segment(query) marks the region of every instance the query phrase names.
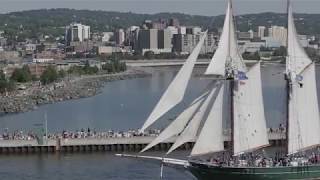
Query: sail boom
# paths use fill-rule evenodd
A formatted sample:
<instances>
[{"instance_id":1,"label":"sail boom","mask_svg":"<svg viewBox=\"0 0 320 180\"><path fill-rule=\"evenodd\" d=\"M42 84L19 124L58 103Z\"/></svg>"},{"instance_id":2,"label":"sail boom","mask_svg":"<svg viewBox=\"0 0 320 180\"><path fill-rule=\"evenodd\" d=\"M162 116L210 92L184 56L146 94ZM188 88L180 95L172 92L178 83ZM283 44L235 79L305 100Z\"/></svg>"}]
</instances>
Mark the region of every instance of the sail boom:
<instances>
[{"instance_id":1,"label":"sail boom","mask_svg":"<svg viewBox=\"0 0 320 180\"><path fill-rule=\"evenodd\" d=\"M213 154L224 152L226 152L226 150L221 150L217 151L210 151L198 154L191 155L193 154L189 155L189 157L195 158L196 157L200 157Z\"/></svg>"},{"instance_id":2,"label":"sail boom","mask_svg":"<svg viewBox=\"0 0 320 180\"><path fill-rule=\"evenodd\" d=\"M263 145L259 147L254 148L246 150L247 151L240 152L236 154L233 155L235 156L240 156L240 155L249 153L254 152L261 149L266 148L272 146L269 144L265 145Z\"/></svg>"},{"instance_id":3,"label":"sail boom","mask_svg":"<svg viewBox=\"0 0 320 180\"><path fill-rule=\"evenodd\" d=\"M315 148L320 147L320 143L315 145L314 145L307 147L306 147L302 149L300 149L295 152L293 152L287 155L292 155L307 151Z\"/></svg>"}]
</instances>

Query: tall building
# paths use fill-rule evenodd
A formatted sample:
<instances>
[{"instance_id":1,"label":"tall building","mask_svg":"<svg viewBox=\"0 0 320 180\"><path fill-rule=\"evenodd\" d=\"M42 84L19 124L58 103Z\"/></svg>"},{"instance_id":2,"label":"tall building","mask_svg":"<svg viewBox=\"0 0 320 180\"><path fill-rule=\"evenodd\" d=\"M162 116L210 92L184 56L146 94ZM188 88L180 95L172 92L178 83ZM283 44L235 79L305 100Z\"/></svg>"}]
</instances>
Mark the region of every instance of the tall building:
<instances>
[{"instance_id":1,"label":"tall building","mask_svg":"<svg viewBox=\"0 0 320 180\"><path fill-rule=\"evenodd\" d=\"M178 27L180 26L179 20L176 18L171 18L169 21L169 26L173 26Z\"/></svg>"},{"instance_id":2,"label":"tall building","mask_svg":"<svg viewBox=\"0 0 320 180\"><path fill-rule=\"evenodd\" d=\"M174 34L178 34L178 28L177 28L173 26L168 26L166 29L170 31L171 35L171 37L172 39Z\"/></svg>"},{"instance_id":3,"label":"tall building","mask_svg":"<svg viewBox=\"0 0 320 180\"><path fill-rule=\"evenodd\" d=\"M138 37L137 45L135 50L140 53L144 55L145 52L151 51L155 54L166 53L171 53L172 51L172 41L171 34L170 30L166 29L163 30L153 29L144 30L139 30Z\"/></svg>"},{"instance_id":4,"label":"tall building","mask_svg":"<svg viewBox=\"0 0 320 180\"><path fill-rule=\"evenodd\" d=\"M138 49L141 53L143 50L144 49L158 49L158 30L156 29L149 29L147 30L141 30L139 31L138 40Z\"/></svg>"},{"instance_id":5,"label":"tall building","mask_svg":"<svg viewBox=\"0 0 320 180\"><path fill-rule=\"evenodd\" d=\"M237 38L240 40L248 40L252 39L253 34L251 33L253 32L239 32L238 30L237 34Z\"/></svg>"},{"instance_id":6,"label":"tall building","mask_svg":"<svg viewBox=\"0 0 320 180\"><path fill-rule=\"evenodd\" d=\"M258 29L258 37L261 38L265 37L265 31L266 27L264 26L259 26Z\"/></svg>"},{"instance_id":7,"label":"tall building","mask_svg":"<svg viewBox=\"0 0 320 180\"><path fill-rule=\"evenodd\" d=\"M269 28L268 31L269 32L268 36L272 38L276 41L281 42L279 43L283 46L286 46L287 44L287 29L285 27L281 26L273 26Z\"/></svg>"},{"instance_id":8,"label":"tall building","mask_svg":"<svg viewBox=\"0 0 320 180\"><path fill-rule=\"evenodd\" d=\"M172 49L172 43L171 32L167 29L163 29L165 30L159 30L158 33L158 49Z\"/></svg>"},{"instance_id":9,"label":"tall building","mask_svg":"<svg viewBox=\"0 0 320 180\"><path fill-rule=\"evenodd\" d=\"M116 29L115 35L115 39L116 45L120 46L123 45L123 44L125 40L125 33L123 29L118 29L117 31Z\"/></svg>"},{"instance_id":10,"label":"tall building","mask_svg":"<svg viewBox=\"0 0 320 180\"><path fill-rule=\"evenodd\" d=\"M143 29L152 29L153 25L151 20L145 20L142 26Z\"/></svg>"},{"instance_id":11,"label":"tall building","mask_svg":"<svg viewBox=\"0 0 320 180\"><path fill-rule=\"evenodd\" d=\"M90 30L90 26L83 25L79 23L73 23L66 27L65 39L68 45L71 43L69 42L82 42L90 39L90 34L91 34Z\"/></svg>"},{"instance_id":12,"label":"tall building","mask_svg":"<svg viewBox=\"0 0 320 180\"><path fill-rule=\"evenodd\" d=\"M178 33L181 34L186 34L186 27L185 26L181 26L180 28L179 26Z\"/></svg>"},{"instance_id":13,"label":"tall building","mask_svg":"<svg viewBox=\"0 0 320 180\"><path fill-rule=\"evenodd\" d=\"M152 24L152 28L155 29L159 29L160 30L165 29L167 25L167 21L164 19L160 19L156 22L153 22Z\"/></svg>"},{"instance_id":14,"label":"tall building","mask_svg":"<svg viewBox=\"0 0 320 180\"><path fill-rule=\"evenodd\" d=\"M198 34L175 34L173 37L173 51L176 52L183 54L190 54L193 50L200 40L201 35L200 33ZM206 39L200 53L202 54L213 53L216 47L215 38L214 34L210 33L209 32Z\"/></svg>"},{"instance_id":15,"label":"tall building","mask_svg":"<svg viewBox=\"0 0 320 180\"><path fill-rule=\"evenodd\" d=\"M187 27L186 30L186 34L200 34L201 32L201 27Z\"/></svg>"},{"instance_id":16,"label":"tall building","mask_svg":"<svg viewBox=\"0 0 320 180\"><path fill-rule=\"evenodd\" d=\"M254 37L254 32L251 28L248 32L250 36L250 39L253 39Z\"/></svg>"},{"instance_id":17,"label":"tall building","mask_svg":"<svg viewBox=\"0 0 320 180\"><path fill-rule=\"evenodd\" d=\"M138 34L140 29L140 27L136 26L132 26L128 28L127 28L125 36L125 44L126 46L130 46L134 48L132 49L136 49L137 42L138 38Z\"/></svg>"}]
</instances>

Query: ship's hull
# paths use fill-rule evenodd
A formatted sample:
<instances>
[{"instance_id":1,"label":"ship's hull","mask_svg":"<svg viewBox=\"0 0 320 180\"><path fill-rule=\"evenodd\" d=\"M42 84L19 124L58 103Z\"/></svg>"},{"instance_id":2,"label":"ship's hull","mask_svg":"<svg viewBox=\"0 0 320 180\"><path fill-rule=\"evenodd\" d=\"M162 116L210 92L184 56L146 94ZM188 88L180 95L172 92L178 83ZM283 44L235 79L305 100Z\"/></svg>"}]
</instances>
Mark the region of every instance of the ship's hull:
<instances>
[{"instance_id":1,"label":"ship's hull","mask_svg":"<svg viewBox=\"0 0 320 180\"><path fill-rule=\"evenodd\" d=\"M242 168L222 167L208 165L206 164L190 163L190 167L189 165L188 168L192 174L200 180L285 180L308 179L320 179L320 165L310 166L284 167L259 168L250 167L246 168Z\"/></svg>"}]
</instances>

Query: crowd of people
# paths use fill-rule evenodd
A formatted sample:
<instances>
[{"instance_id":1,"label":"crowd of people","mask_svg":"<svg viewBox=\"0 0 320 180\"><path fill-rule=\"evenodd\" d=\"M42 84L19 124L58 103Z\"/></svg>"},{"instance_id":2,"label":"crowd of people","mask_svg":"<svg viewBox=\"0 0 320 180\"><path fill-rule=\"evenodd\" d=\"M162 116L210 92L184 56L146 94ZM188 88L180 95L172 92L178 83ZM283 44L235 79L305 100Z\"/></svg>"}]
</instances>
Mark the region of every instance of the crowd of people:
<instances>
[{"instance_id":1,"label":"crowd of people","mask_svg":"<svg viewBox=\"0 0 320 180\"><path fill-rule=\"evenodd\" d=\"M221 166L242 167L279 167L294 166L292 167L298 166L302 166L315 164L319 164L320 162L320 157L319 150L317 153L313 152L312 153L298 154L289 156L284 154L280 155L276 152L276 156L272 158L264 155L251 153L234 157L227 154L219 157L215 157L210 159L210 163L216 166Z\"/></svg>"},{"instance_id":2,"label":"crowd of people","mask_svg":"<svg viewBox=\"0 0 320 180\"><path fill-rule=\"evenodd\" d=\"M84 129L73 131L69 131L63 130L62 132L56 133L48 133L47 139L70 139L91 138L127 138L141 136L158 136L160 132L161 131L156 129L152 130L147 131L149 132L144 133L140 133L139 130L135 130L131 129L127 131L117 131L111 130L103 132L98 132L94 129L90 129L90 128L85 129L83 128ZM10 132L6 128L4 132L0 134L0 140L34 140L38 138L40 137L38 136L46 136L45 132L43 131L38 132L38 133L33 131L25 132L21 130L19 132L18 130L11 132Z\"/></svg>"},{"instance_id":3,"label":"crowd of people","mask_svg":"<svg viewBox=\"0 0 320 180\"><path fill-rule=\"evenodd\" d=\"M111 130L98 132L96 129L85 128L87 129L82 128L82 129L74 131L69 131L63 130L62 132L56 133L48 133L48 138L51 139L63 138L66 139L89 138L117 138L143 136L157 136L160 134L161 130L157 129L153 129L148 131L144 133L140 133L139 130L130 129L127 131L117 131ZM33 140L37 138L40 134L33 131L30 131L26 132L21 130L17 130L10 132L6 129L1 133L0 134L0 140ZM270 133L285 133L285 129L282 124L281 126L280 124L279 128L269 128L268 131ZM225 130L224 133L226 135L230 134L230 130ZM43 136L45 136L45 133L43 129Z\"/></svg>"}]
</instances>

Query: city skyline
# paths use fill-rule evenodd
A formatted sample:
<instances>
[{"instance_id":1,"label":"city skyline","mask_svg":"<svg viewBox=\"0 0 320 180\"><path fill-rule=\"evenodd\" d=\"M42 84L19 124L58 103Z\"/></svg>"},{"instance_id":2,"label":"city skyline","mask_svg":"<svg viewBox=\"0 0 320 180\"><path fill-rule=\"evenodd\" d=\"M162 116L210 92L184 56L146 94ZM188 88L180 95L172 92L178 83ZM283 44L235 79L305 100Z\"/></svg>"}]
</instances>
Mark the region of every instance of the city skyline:
<instances>
[{"instance_id":1,"label":"city skyline","mask_svg":"<svg viewBox=\"0 0 320 180\"><path fill-rule=\"evenodd\" d=\"M190 0L175 0L171 1L167 0L138 0L134 1L126 0L94 0L90 1L82 0L9 0L0 0L1 5L0 9L0 13L5 13L17 11L40 9L57 8L62 8L83 9L94 10L117 11L123 12L144 13L151 14L163 12L175 12L196 15L214 16L224 14L224 10L226 6L226 0L202 0L198 1ZM234 4L235 14L245 14L267 12L275 12L282 13L286 12L286 0L234 0ZM292 0L295 12L300 13L310 13L315 14L320 13L318 8L320 5L320 1L314 0Z\"/></svg>"}]
</instances>

